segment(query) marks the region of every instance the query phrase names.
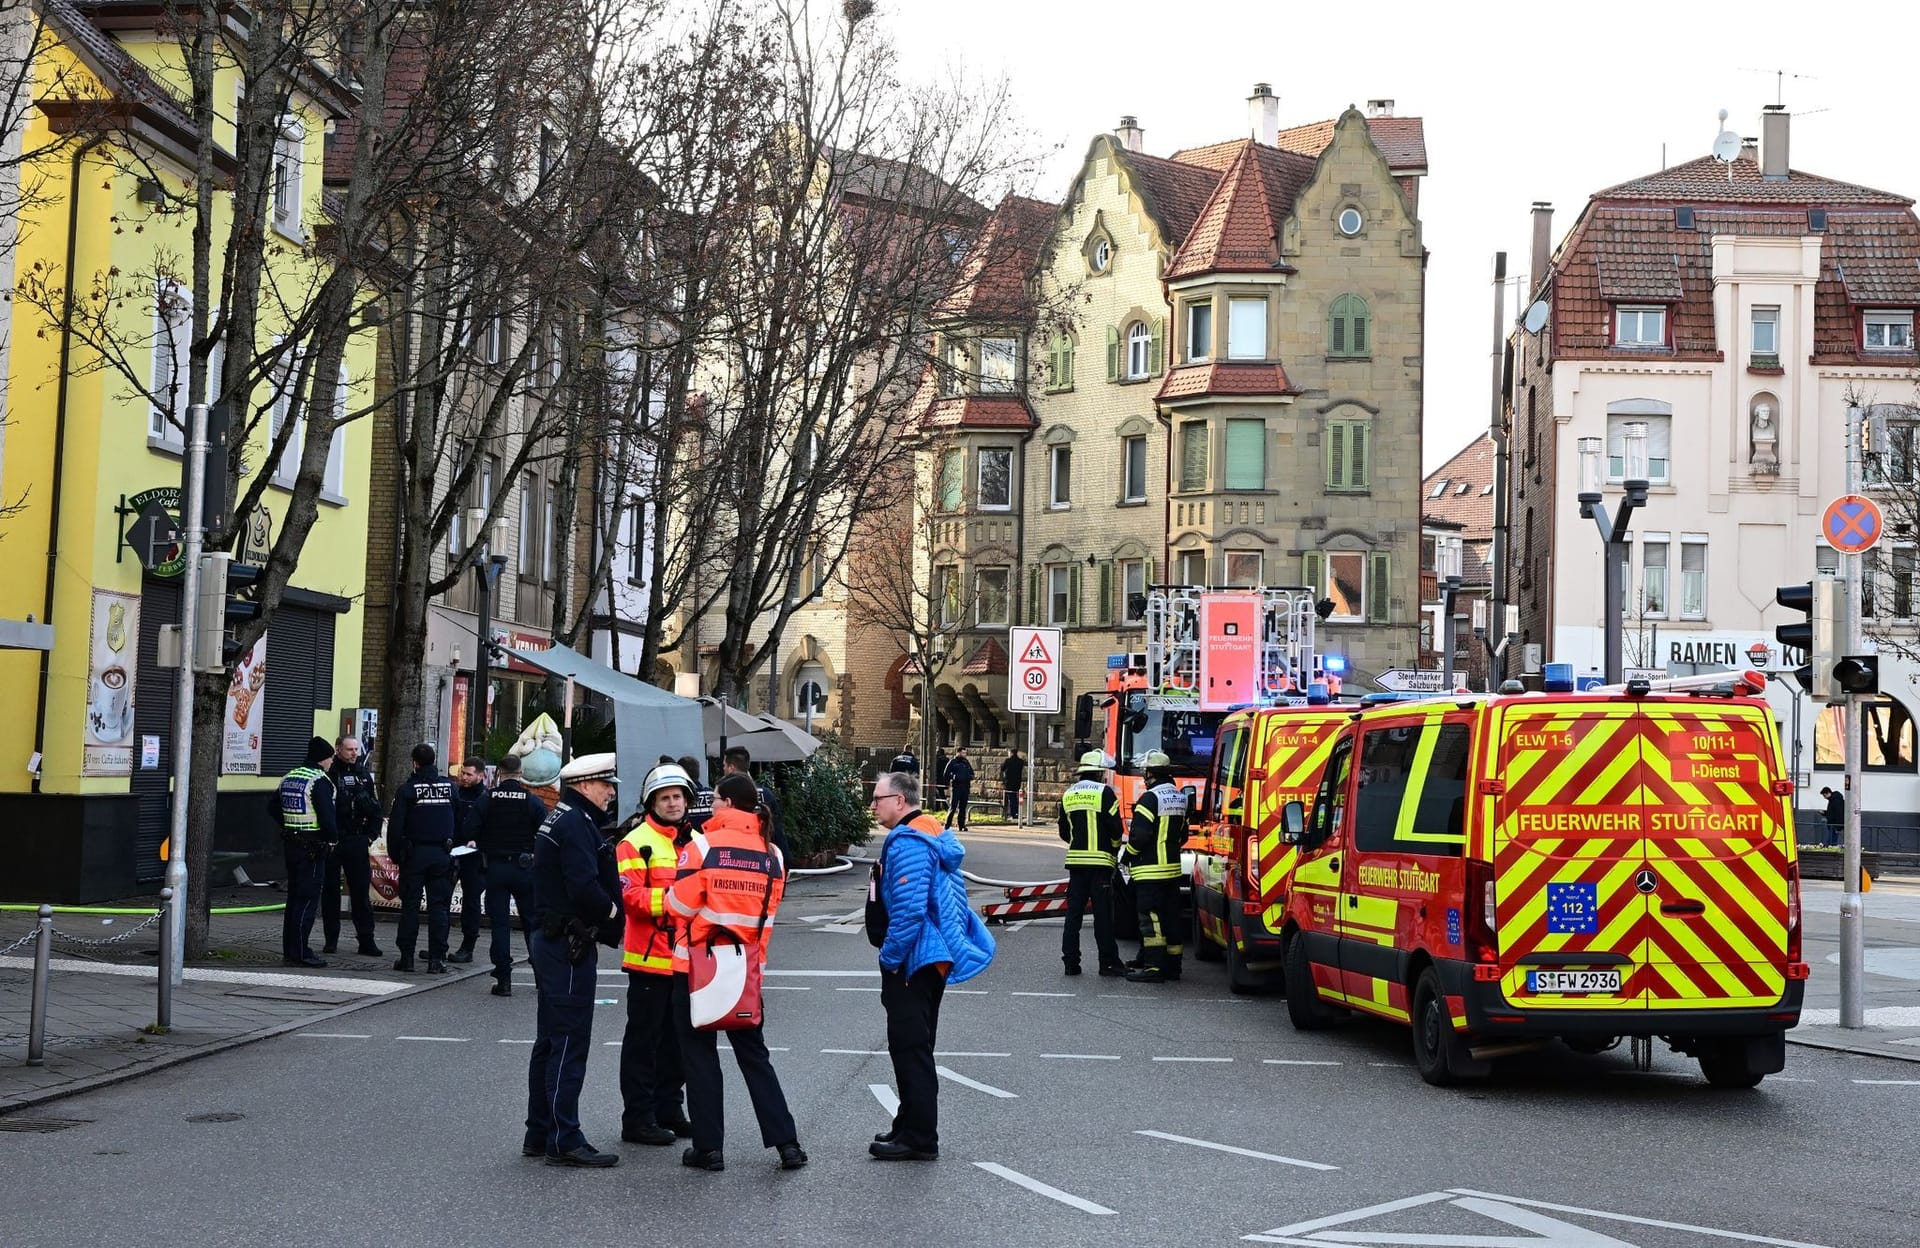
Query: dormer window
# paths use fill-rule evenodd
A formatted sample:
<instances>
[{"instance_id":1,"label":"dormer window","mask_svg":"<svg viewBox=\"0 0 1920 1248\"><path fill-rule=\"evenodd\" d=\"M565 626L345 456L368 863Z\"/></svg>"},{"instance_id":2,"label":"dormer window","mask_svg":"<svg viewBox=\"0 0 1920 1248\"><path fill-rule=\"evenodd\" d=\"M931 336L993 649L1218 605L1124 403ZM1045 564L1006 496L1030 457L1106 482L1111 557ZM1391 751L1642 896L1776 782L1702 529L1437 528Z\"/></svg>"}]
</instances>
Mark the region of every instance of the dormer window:
<instances>
[{"instance_id":1,"label":"dormer window","mask_svg":"<svg viewBox=\"0 0 1920 1248\"><path fill-rule=\"evenodd\" d=\"M1895 310L1875 309L1863 313L1863 349L1868 352L1893 352L1908 353L1914 351L1912 310Z\"/></svg>"},{"instance_id":2,"label":"dormer window","mask_svg":"<svg viewBox=\"0 0 1920 1248\"><path fill-rule=\"evenodd\" d=\"M1018 342L1013 337L989 337L981 341L979 392L983 394L1010 394L1016 389Z\"/></svg>"},{"instance_id":3,"label":"dormer window","mask_svg":"<svg viewBox=\"0 0 1920 1248\"><path fill-rule=\"evenodd\" d=\"M1667 308L1656 305L1620 305L1616 307L1614 346L1629 348L1644 348L1663 347L1667 345Z\"/></svg>"}]
</instances>

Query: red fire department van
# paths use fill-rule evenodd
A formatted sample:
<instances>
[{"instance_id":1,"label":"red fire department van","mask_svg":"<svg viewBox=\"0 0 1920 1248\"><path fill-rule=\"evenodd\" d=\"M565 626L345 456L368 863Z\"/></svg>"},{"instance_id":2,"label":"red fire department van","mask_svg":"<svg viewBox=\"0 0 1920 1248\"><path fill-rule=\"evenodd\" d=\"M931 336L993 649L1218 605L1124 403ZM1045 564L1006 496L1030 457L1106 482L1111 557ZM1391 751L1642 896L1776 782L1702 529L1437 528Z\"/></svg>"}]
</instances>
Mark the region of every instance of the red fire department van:
<instances>
[{"instance_id":1,"label":"red fire department van","mask_svg":"<svg viewBox=\"0 0 1920 1248\"><path fill-rule=\"evenodd\" d=\"M1776 724L1758 693L1765 678L1748 672L1733 691L1648 692L1644 684L1586 694L1455 697L1385 706L1356 715L1334 744L1310 814L1289 802L1282 818L1299 851L1281 927L1290 1017L1302 1030L1323 1026L1349 1008L1409 1023L1420 1074L1437 1085L1487 1073L1490 1058L1561 1040L1577 1050L1600 1051L1625 1038L1659 1038L1695 1059L1714 1086L1751 1087L1784 1066L1784 1032L1798 1023L1804 988L1798 870L1792 826L1792 781L1783 770Z\"/></svg>"}]
</instances>

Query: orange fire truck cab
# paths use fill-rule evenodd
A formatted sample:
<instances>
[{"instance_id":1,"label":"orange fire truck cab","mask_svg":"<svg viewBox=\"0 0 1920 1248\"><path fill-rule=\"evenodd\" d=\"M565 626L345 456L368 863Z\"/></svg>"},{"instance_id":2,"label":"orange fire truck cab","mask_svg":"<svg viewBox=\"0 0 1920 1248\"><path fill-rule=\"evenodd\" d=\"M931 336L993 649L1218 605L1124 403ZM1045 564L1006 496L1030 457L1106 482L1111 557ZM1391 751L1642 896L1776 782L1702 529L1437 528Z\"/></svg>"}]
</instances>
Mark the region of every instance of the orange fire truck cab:
<instances>
[{"instance_id":1,"label":"orange fire truck cab","mask_svg":"<svg viewBox=\"0 0 1920 1248\"><path fill-rule=\"evenodd\" d=\"M1750 1087L1784 1066L1784 1032L1798 1023L1805 980L1790 779L1783 770L1777 728L1758 691L1764 678L1749 672L1730 694L1627 691L1444 698L1384 706L1354 715L1331 749L1313 805L1287 804L1283 832L1299 850L1280 928L1290 1017L1301 1030L1323 1026L1349 1008L1411 1024L1415 1061L1427 1082L1441 1084L1487 1073L1490 1058L1558 1041L1594 1053L1625 1039L1658 1037L1697 1060L1715 1086Z\"/></svg>"}]
</instances>

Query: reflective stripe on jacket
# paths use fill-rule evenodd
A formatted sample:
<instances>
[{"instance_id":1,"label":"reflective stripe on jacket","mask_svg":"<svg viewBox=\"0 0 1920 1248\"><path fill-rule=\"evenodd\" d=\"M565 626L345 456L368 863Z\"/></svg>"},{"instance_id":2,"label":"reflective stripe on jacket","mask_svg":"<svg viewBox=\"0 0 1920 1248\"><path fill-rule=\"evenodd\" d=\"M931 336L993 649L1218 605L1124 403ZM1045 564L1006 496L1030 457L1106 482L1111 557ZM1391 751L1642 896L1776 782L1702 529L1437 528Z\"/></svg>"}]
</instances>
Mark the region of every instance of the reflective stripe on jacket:
<instances>
[{"instance_id":1,"label":"reflective stripe on jacket","mask_svg":"<svg viewBox=\"0 0 1920 1248\"><path fill-rule=\"evenodd\" d=\"M1131 877L1137 880L1178 879L1182 873L1181 851L1186 839L1186 800L1184 792L1170 783L1163 783L1143 793L1134 807L1125 854Z\"/></svg>"},{"instance_id":2,"label":"reflective stripe on jacket","mask_svg":"<svg viewBox=\"0 0 1920 1248\"><path fill-rule=\"evenodd\" d=\"M323 771L311 766L300 766L287 773L278 789L282 827L290 834L318 834L322 829L313 789L317 782L330 782Z\"/></svg>"},{"instance_id":3,"label":"reflective stripe on jacket","mask_svg":"<svg viewBox=\"0 0 1920 1248\"><path fill-rule=\"evenodd\" d=\"M785 867L778 850L766 841L759 816L732 809L717 810L679 852L676 881L666 899L669 910L678 918L676 961L684 964L684 949L710 943L720 928L742 943L757 943L765 950L783 892Z\"/></svg>"},{"instance_id":4,"label":"reflective stripe on jacket","mask_svg":"<svg viewBox=\"0 0 1920 1248\"><path fill-rule=\"evenodd\" d=\"M1122 830L1117 792L1111 786L1098 779L1084 779L1067 788L1062 795L1058 823L1060 838L1068 844L1064 863L1069 867L1114 867Z\"/></svg>"},{"instance_id":5,"label":"reflective stripe on jacket","mask_svg":"<svg viewBox=\"0 0 1920 1248\"><path fill-rule=\"evenodd\" d=\"M674 923L667 911L666 898L676 879L677 852L674 846L675 828L656 824L649 816L620 840L615 854L622 885L626 920L622 969L649 974L670 974L673 970Z\"/></svg>"}]
</instances>

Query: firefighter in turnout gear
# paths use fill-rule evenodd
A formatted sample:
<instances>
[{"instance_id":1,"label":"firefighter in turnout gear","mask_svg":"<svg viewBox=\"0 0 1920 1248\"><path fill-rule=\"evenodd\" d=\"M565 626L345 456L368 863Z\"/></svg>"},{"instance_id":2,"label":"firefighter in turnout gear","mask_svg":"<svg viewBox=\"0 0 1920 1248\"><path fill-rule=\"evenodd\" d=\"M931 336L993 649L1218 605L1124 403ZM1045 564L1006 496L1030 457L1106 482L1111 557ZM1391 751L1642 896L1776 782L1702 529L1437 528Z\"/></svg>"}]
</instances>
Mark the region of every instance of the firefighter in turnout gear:
<instances>
[{"instance_id":1,"label":"firefighter in turnout gear","mask_svg":"<svg viewBox=\"0 0 1920 1248\"><path fill-rule=\"evenodd\" d=\"M1140 921L1143 967L1127 974L1128 981L1154 983L1180 979L1183 947L1177 926L1181 854L1187 835L1187 803L1185 793L1174 785L1170 758L1158 750L1146 753L1142 766L1149 787L1134 805L1125 853Z\"/></svg>"},{"instance_id":2,"label":"firefighter in turnout gear","mask_svg":"<svg viewBox=\"0 0 1920 1248\"><path fill-rule=\"evenodd\" d=\"M626 913L622 968L627 974L625 1029L620 1057L623 1141L664 1147L693 1133L682 1104L683 1077L673 1008L676 974L684 980L688 967L676 955L673 920L666 901L676 879L678 854L690 831L688 812L697 785L683 766L663 762L646 775L643 794L644 811L617 844L616 855Z\"/></svg>"},{"instance_id":3,"label":"firefighter in turnout gear","mask_svg":"<svg viewBox=\"0 0 1920 1248\"><path fill-rule=\"evenodd\" d=\"M1106 781L1106 760L1102 751L1093 750L1080 757L1077 781L1063 792L1057 821L1060 838L1067 844L1065 863L1069 879L1061 953L1067 976L1081 975L1080 930L1083 910L1090 905L1100 975L1110 977L1125 974L1113 931L1112 880L1123 831L1117 792Z\"/></svg>"}]
</instances>

